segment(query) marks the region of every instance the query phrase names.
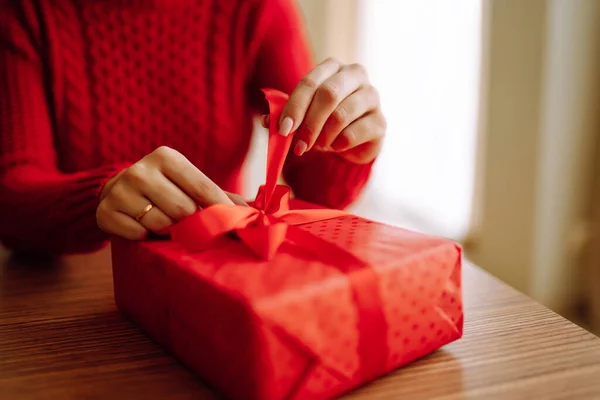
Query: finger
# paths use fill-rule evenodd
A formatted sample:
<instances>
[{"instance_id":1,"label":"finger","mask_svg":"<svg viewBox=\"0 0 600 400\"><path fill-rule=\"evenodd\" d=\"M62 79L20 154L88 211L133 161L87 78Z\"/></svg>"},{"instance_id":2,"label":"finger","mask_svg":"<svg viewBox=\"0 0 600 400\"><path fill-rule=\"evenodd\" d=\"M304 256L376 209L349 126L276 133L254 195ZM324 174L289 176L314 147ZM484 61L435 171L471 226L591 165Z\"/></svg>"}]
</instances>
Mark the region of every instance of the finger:
<instances>
[{"instance_id":1,"label":"finger","mask_svg":"<svg viewBox=\"0 0 600 400\"><path fill-rule=\"evenodd\" d=\"M343 158L351 162L358 164L366 164L374 160L379 153L381 148L382 141L380 140L378 141L374 141L368 142L343 152L337 154Z\"/></svg>"},{"instance_id":2,"label":"finger","mask_svg":"<svg viewBox=\"0 0 600 400\"><path fill-rule=\"evenodd\" d=\"M244 201L243 197L237 194L228 192L226 190L226 194L234 204L239 205L245 206L249 206L245 200Z\"/></svg>"},{"instance_id":3,"label":"finger","mask_svg":"<svg viewBox=\"0 0 600 400\"><path fill-rule=\"evenodd\" d=\"M336 138L331 146L334 151L339 152L346 151L366 143L374 142L382 138L385 132L385 120L380 112L372 112L362 117L348 125Z\"/></svg>"},{"instance_id":4,"label":"finger","mask_svg":"<svg viewBox=\"0 0 600 400\"><path fill-rule=\"evenodd\" d=\"M342 101L355 92L366 82L366 76L362 67L355 64L344 67L337 73L323 82L316 91L307 112L296 136L296 143L294 149L295 154L299 156L303 153L310 150L316 141L325 123L331 114Z\"/></svg>"},{"instance_id":5,"label":"finger","mask_svg":"<svg viewBox=\"0 0 600 400\"><path fill-rule=\"evenodd\" d=\"M119 212L115 212L112 216L111 220L111 224L114 224L113 232L118 235L127 239L132 240L144 240L148 236L148 232L143 226L127 215Z\"/></svg>"},{"instance_id":6,"label":"finger","mask_svg":"<svg viewBox=\"0 0 600 400\"><path fill-rule=\"evenodd\" d=\"M160 168L165 177L169 179L199 205L203 207L218 203L229 204L234 204L221 188L211 180L182 155L174 150L167 148L155 155L160 158Z\"/></svg>"},{"instance_id":7,"label":"finger","mask_svg":"<svg viewBox=\"0 0 600 400\"><path fill-rule=\"evenodd\" d=\"M98 226L105 232L119 236L129 240L142 240L146 238L149 232L144 227L129 216L118 211L110 207L107 202L101 202L97 211L97 216Z\"/></svg>"},{"instance_id":8,"label":"finger","mask_svg":"<svg viewBox=\"0 0 600 400\"><path fill-rule=\"evenodd\" d=\"M139 221L145 228L154 232L158 232L173 224L173 220L179 220L188 215L190 215L197 210L197 205L177 187L166 179L164 176L157 174L158 176L149 180L153 183L146 184L142 183L139 188L124 184L116 184L106 200L117 210L135 219L140 218ZM140 216L149 204L153 206L145 215ZM175 218L170 215L176 212L180 213ZM184 204L184 206L179 206L179 204Z\"/></svg>"},{"instance_id":9,"label":"finger","mask_svg":"<svg viewBox=\"0 0 600 400\"><path fill-rule=\"evenodd\" d=\"M173 221L177 222L195 213L198 209L198 204L178 186L163 175L157 174L157 178L153 179L152 184L142 185L141 189L143 195L162 211Z\"/></svg>"},{"instance_id":10,"label":"finger","mask_svg":"<svg viewBox=\"0 0 600 400\"><path fill-rule=\"evenodd\" d=\"M173 225L173 220L159 208L153 205L153 207L144 215L140 217L138 222L145 228L150 231L159 234L166 232L167 228ZM144 199L146 205L141 209L137 208L140 210L144 210L148 204L152 203L146 199ZM139 212L138 210L138 214L134 215L134 218L138 218Z\"/></svg>"},{"instance_id":11,"label":"finger","mask_svg":"<svg viewBox=\"0 0 600 400\"><path fill-rule=\"evenodd\" d=\"M299 127L303 120L310 104L317 89L324 81L338 72L341 67L340 61L330 58L317 66L302 79L292 93L282 110L279 122L279 132L285 136L294 131Z\"/></svg>"},{"instance_id":12,"label":"finger","mask_svg":"<svg viewBox=\"0 0 600 400\"><path fill-rule=\"evenodd\" d=\"M326 149L330 147L342 130L349 126L353 122L364 116L375 109L379 106L379 98L377 90L373 86L368 86L360 89L343 100L333 111L325 123L319 135L315 145Z\"/></svg>"},{"instance_id":13,"label":"finger","mask_svg":"<svg viewBox=\"0 0 600 400\"><path fill-rule=\"evenodd\" d=\"M102 189L99 200L103 200L110 191L111 189L118 180L121 175L126 172L126 168L120 171L116 174L110 179L106 183Z\"/></svg>"}]
</instances>

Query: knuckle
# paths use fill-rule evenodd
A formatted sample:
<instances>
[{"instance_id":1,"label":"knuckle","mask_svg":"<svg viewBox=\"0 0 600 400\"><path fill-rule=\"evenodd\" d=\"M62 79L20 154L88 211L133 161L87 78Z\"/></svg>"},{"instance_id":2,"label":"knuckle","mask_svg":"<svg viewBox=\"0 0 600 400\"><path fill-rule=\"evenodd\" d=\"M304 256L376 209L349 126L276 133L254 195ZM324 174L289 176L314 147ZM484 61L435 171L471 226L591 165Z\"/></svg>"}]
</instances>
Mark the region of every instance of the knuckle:
<instances>
[{"instance_id":1,"label":"knuckle","mask_svg":"<svg viewBox=\"0 0 600 400\"><path fill-rule=\"evenodd\" d=\"M174 209L173 216L176 220L180 220L193 214L198 209L192 201L181 201L175 203L173 207Z\"/></svg>"},{"instance_id":2,"label":"knuckle","mask_svg":"<svg viewBox=\"0 0 600 400\"><path fill-rule=\"evenodd\" d=\"M309 74L308 74L301 79L300 84L308 88L312 89L316 89L318 86L319 85L315 78Z\"/></svg>"},{"instance_id":3,"label":"knuckle","mask_svg":"<svg viewBox=\"0 0 600 400\"><path fill-rule=\"evenodd\" d=\"M155 156L158 162L159 169L165 170L176 171L185 168L185 164L186 158L179 152L169 147L165 146L160 146L155 152Z\"/></svg>"},{"instance_id":4,"label":"knuckle","mask_svg":"<svg viewBox=\"0 0 600 400\"><path fill-rule=\"evenodd\" d=\"M157 148L157 149L153 151L152 155L157 159L160 161L163 161L168 160L177 156L178 152L171 148L167 146L161 146Z\"/></svg>"},{"instance_id":5,"label":"knuckle","mask_svg":"<svg viewBox=\"0 0 600 400\"><path fill-rule=\"evenodd\" d=\"M346 139L348 149L349 148L351 148L355 146L357 142L357 137L353 130L347 130L345 131L344 132L344 136Z\"/></svg>"},{"instance_id":6,"label":"knuckle","mask_svg":"<svg viewBox=\"0 0 600 400\"><path fill-rule=\"evenodd\" d=\"M140 183L146 181L148 174L147 168L144 163L139 162L133 165L126 170L123 174L123 178L131 182ZM115 185L111 191L112 193L116 187L123 186L119 184L122 182L118 181Z\"/></svg>"},{"instance_id":7,"label":"knuckle","mask_svg":"<svg viewBox=\"0 0 600 400\"><path fill-rule=\"evenodd\" d=\"M367 90L370 101L373 105L378 106L380 103L380 95L378 90L373 86L369 86Z\"/></svg>"},{"instance_id":8,"label":"knuckle","mask_svg":"<svg viewBox=\"0 0 600 400\"><path fill-rule=\"evenodd\" d=\"M303 107L302 106L299 101L295 98L290 97L284 108L282 114L295 116L300 113Z\"/></svg>"},{"instance_id":9,"label":"knuckle","mask_svg":"<svg viewBox=\"0 0 600 400\"><path fill-rule=\"evenodd\" d=\"M203 179L195 184L193 189L191 193L189 193L192 197L198 201L207 197L210 193L211 188L210 187Z\"/></svg>"},{"instance_id":10,"label":"knuckle","mask_svg":"<svg viewBox=\"0 0 600 400\"><path fill-rule=\"evenodd\" d=\"M361 75L366 77L367 75L367 71L363 64L357 63L353 63L348 66L349 69L358 73Z\"/></svg>"},{"instance_id":11,"label":"knuckle","mask_svg":"<svg viewBox=\"0 0 600 400\"><path fill-rule=\"evenodd\" d=\"M338 86L331 84L325 84L317 89L317 95L321 97L325 102L329 103L333 103L338 101L340 94L340 89Z\"/></svg>"},{"instance_id":12,"label":"knuckle","mask_svg":"<svg viewBox=\"0 0 600 400\"><path fill-rule=\"evenodd\" d=\"M332 121L336 126L345 125L348 120L349 117L349 113L346 107L340 105L333 111L331 116L332 120Z\"/></svg>"},{"instance_id":13,"label":"knuckle","mask_svg":"<svg viewBox=\"0 0 600 400\"><path fill-rule=\"evenodd\" d=\"M164 146L159 146L159 147L155 149L154 153L158 155L165 156L172 154L175 150L167 146L163 145Z\"/></svg>"},{"instance_id":14,"label":"knuckle","mask_svg":"<svg viewBox=\"0 0 600 400\"><path fill-rule=\"evenodd\" d=\"M342 64L339 59L330 56L325 59L323 63L328 63L332 64L341 65Z\"/></svg>"},{"instance_id":15,"label":"knuckle","mask_svg":"<svg viewBox=\"0 0 600 400\"><path fill-rule=\"evenodd\" d=\"M127 201L128 197L127 192L125 185L118 182L112 189L103 203L105 208L108 208L108 201L115 204L117 207L123 203Z\"/></svg>"},{"instance_id":16,"label":"knuckle","mask_svg":"<svg viewBox=\"0 0 600 400\"><path fill-rule=\"evenodd\" d=\"M169 157L161 160L161 169L164 171L181 171L185 169L184 160L183 156L179 152Z\"/></svg>"}]
</instances>

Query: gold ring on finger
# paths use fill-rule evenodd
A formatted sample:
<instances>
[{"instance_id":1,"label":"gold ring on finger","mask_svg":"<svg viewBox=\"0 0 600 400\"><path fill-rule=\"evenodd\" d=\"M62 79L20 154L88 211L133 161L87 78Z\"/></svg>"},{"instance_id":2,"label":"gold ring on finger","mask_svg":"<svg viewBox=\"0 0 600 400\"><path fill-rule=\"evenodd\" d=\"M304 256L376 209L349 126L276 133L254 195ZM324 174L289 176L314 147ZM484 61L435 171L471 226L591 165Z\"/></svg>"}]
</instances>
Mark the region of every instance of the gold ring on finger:
<instances>
[{"instance_id":1,"label":"gold ring on finger","mask_svg":"<svg viewBox=\"0 0 600 400\"><path fill-rule=\"evenodd\" d=\"M141 222L139 221L154 208L154 205L151 203L149 203L135 218L137 222Z\"/></svg>"}]
</instances>

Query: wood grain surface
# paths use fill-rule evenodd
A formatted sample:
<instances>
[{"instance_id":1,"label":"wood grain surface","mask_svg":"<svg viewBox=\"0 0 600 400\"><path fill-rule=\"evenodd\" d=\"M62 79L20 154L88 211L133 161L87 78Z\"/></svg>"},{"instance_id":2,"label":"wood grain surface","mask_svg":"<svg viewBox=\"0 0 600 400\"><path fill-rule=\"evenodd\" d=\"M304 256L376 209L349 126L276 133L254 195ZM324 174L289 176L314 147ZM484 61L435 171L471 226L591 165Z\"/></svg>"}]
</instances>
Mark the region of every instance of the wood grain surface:
<instances>
[{"instance_id":1,"label":"wood grain surface","mask_svg":"<svg viewBox=\"0 0 600 400\"><path fill-rule=\"evenodd\" d=\"M0 252L0 399L215 399L202 381L177 362L118 312L113 301L110 256L107 249L92 255L73 256L54 263L41 260L18 260ZM466 265L463 272L466 309L465 335L463 339L345 396L344 399L600 399L600 339L583 330L491 277L476 267Z\"/></svg>"}]
</instances>

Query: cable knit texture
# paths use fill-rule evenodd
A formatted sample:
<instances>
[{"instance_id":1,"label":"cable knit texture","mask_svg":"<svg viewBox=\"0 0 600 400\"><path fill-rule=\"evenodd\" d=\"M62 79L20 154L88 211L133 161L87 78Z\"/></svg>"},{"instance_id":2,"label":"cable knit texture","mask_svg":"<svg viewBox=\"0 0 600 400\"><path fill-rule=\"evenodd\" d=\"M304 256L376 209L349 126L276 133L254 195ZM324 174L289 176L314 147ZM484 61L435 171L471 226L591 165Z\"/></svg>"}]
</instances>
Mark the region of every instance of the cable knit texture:
<instances>
[{"instance_id":1,"label":"cable knit texture","mask_svg":"<svg viewBox=\"0 0 600 400\"><path fill-rule=\"evenodd\" d=\"M253 112L266 111L260 88L271 87L290 93L303 75L311 69L312 63L299 15L292 0L0 0L0 240L15 250L54 253L91 251L100 247L108 237L97 227L95 216L99 193L105 183L116 173L163 144L178 150L225 190L240 192L240 173L251 139ZM301 157L290 156L283 175L298 197L334 208L345 207L355 199L367 180L372 166L351 164L332 154L310 152Z\"/></svg>"}]
</instances>

